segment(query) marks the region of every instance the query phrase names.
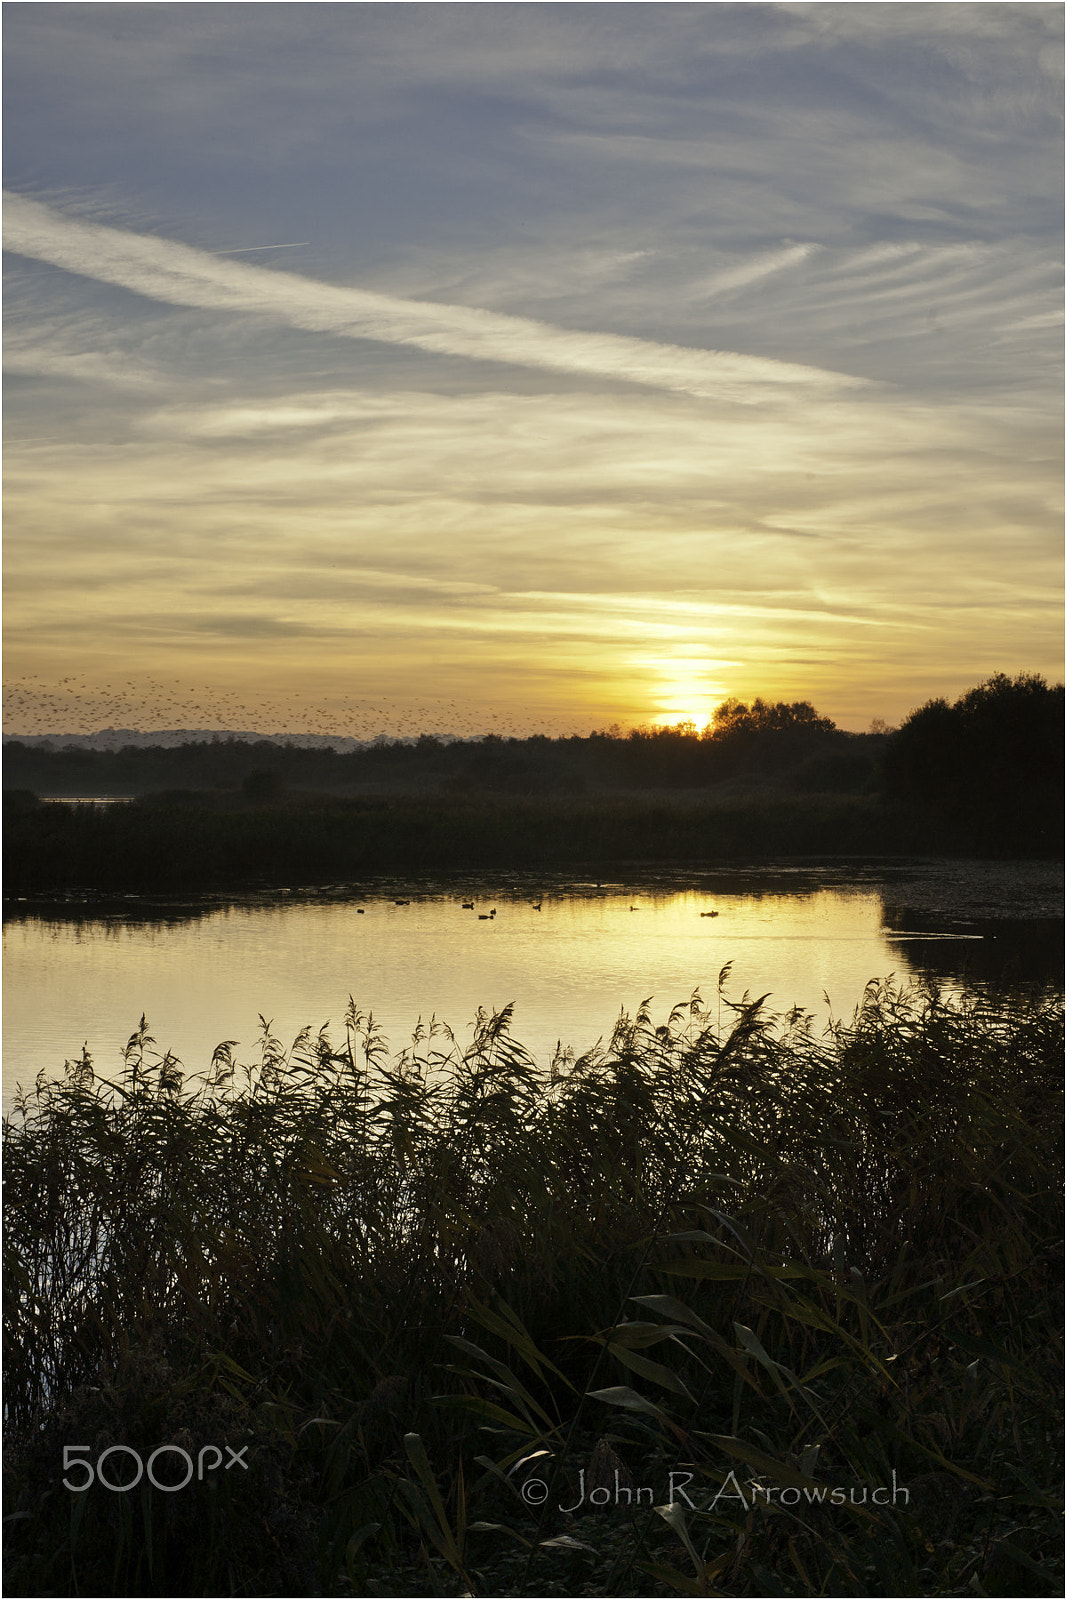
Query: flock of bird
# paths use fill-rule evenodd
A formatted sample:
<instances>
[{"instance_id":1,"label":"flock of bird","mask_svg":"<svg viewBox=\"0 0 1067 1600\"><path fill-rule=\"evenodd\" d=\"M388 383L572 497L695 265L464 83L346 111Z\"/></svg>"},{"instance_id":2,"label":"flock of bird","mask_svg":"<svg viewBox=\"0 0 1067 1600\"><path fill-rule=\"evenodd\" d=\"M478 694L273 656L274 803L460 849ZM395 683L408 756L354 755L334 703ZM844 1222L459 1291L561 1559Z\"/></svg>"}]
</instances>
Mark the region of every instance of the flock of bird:
<instances>
[{"instance_id":1,"label":"flock of bird","mask_svg":"<svg viewBox=\"0 0 1067 1600\"><path fill-rule=\"evenodd\" d=\"M378 738L409 739L423 735L445 739L474 739L492 732L504 738L575 731L559 722L460 697L404 695L353 696L342 694L316 697L291 690L280 696L249 696L220 686L145 674L125 681L101 681L79 673L48 679L34 673L11 679L4 690L4 725L11 736L50 738L104 736L108 733L182 733L206 736L257 730L262 737L278 739L308 737L368 743Z\"/></svg>"},{"instance_id":2,"label":"flock of bird","mask_svg":"<svg viewBox=\"0 0 1067 1600\"><path fill-rule=\"evenodd\" d=\"M486 912L478 912L478 920L495 920L498 908L494 907ZM476 905L475 898L460 901L463 910L476 911ZM535 902L529 902L529 908L534 911L539 912L543 909L543 895ZM406 907L412 904L411 899L395 898L392 903L398 907ZM714 918L719 916L718 910L700 911L699 916L703 918ZM636 912L642 908L635 905L629 905L629 912ZM356 908L357 914L365 915L365 908ZM603 887L598 883L597 888Z\"/></svg>"}]
</instances>

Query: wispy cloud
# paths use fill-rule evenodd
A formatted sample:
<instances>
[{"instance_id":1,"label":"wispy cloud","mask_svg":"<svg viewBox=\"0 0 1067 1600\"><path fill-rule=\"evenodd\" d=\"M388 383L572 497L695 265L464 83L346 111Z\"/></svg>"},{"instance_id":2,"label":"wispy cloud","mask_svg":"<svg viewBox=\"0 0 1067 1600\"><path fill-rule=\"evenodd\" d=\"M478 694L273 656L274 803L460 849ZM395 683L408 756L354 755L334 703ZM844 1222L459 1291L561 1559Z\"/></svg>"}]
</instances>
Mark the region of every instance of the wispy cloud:
<instances>
[{"instance_id":1,"label":"wispy cloud","mask_svg":"<svg viewBox=\"0 0 1067 1600\"><path fill-rule=\"evenodd\" d=\"M161 374L142 358L116 348L105 327L86 325L76 330L60 326L12 324L4 334L3 365L5 373L52 378L136 389L155 389L161 383Z\"/></svg>"},{"instance_id":2,"label":"wispy cloud","mask_svg":"<svg viewBox=\"0 0 1067 1600\"><path fill-rule=\"evenodd\" d=\"M769 276L806 261L819 247L813 243L801 243L777 251L757 256L716 274L703 285L706 294L720 294L739 288L746 287Z\"/></svg>"},{"instance_id":3,"label":"wispy cloud","mask_svg":"<svg viewBox=\"0 0 1067 1600\"><path fill-rule=\"evenodd\" d=\"M228 260L180 243L72 218L26 196L5 195L4 246L11 251L175 305L267 315L305 330L411 346L441 354L555 370L752 404L797 388L826 391L864 383L843 374L731 352L697 350L612 334L580 332L471 307L411 301Z\"/></svg>"}]
</instances>

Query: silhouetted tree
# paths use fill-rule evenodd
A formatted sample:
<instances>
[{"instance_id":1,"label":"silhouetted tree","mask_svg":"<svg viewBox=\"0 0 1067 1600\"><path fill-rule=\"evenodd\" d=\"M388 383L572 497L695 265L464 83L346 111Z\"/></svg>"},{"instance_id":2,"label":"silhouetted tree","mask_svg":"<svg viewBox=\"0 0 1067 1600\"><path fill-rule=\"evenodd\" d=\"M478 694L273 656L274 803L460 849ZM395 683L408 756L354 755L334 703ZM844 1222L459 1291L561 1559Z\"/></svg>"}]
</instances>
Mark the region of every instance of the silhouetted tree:
<instances>
[{"instance_id":1,"label":"silhouetted tree","mask_svg":"<svg viewBox=\"0 0 1067 1600\"><path fill-rule=\"evenodd\" d=\"M965 847L1002 854L1031 853L1035 846L1047 846L1062 837L1064 737L1064 685L1049 686L1041 675L1022 674L1013 679L1000 672L949 704L941 697L919 707L887 740L883 758L883 786L886 797L926 807L959 831L959 843Z\"/></svg>"},{"instance_id":2,"label":"silhouetted tree","mask_svg":"<svg viewBox=\"0 0 1067 1600\"><path fill-rule=\"evenodd\" d=\"M809 702L778 703L770 704L758 697L749 705L735 698L728 698L717 707L710 727L705 730L705 738L722 739L738 735L801 730L808 733L831 733L837 730L831 719L820 716Z\"/></svg>"}]
</instances>

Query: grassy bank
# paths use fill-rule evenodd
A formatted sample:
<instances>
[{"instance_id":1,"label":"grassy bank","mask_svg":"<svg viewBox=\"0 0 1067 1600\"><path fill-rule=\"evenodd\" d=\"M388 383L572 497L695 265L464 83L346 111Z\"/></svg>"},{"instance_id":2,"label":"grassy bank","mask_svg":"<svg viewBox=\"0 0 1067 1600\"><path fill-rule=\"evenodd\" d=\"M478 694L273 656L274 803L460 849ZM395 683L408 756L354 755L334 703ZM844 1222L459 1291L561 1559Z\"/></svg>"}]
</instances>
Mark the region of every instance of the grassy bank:
<instances>
[{"instance_id":1,"label":"grassy bank","mask_svg":"<svg viewBox=\"0 0 1067 1600\"><path fill-rule=\"evenodd\" d=\"M81 887L128 890L232 888L265 883L323 882L389 870L563 868L579 864L705 862L781 854L966 853L966 842L917 815L862 797L712 802L609 798L601 800L425 800L408 797L349 801L314 798L223 810L178 797L170 804L94 806L55 804L6 808L7 892L17 894ZM1005 840L1005 854L1031 854L1033 840Z\"/></svg>"},{"instance_id":2,"label":"grassy bank","mask_svg":"<svg viewBox=\"0 0 1067 1600\"><path fill-rule=\"evenodd\" d=\"M265 1030L256 1061L243 1068L220 1046L209 1084L192 1093L141 1026L130 1039L122 1082L103 1084L85 1059L28 1094L6 1128L7 1593L16 1594L538 1594L922 1595L1059 1593L1061 1121L1062 1018L1060 1009L872 987L855 1019L819 1034L807 1018L695 998L659 1024L645 1014L620 1024L607 1050L539 1065L510 1037L507 1014L483 1018L469 1048L436 1031L389 1060L370 1020L350 1008L342 1030L302 1035L288 1051ZM208 1449L206 1477L170 1494L147 1480L123 1493L64 1465L64 1446L119 1485L164 1444L155 1475L168 1484ZM243 1466L211 1465L213 1446L246 1452ZM692 1503L668 1502L672 1470Z\"/></svg>"}]
</instances>

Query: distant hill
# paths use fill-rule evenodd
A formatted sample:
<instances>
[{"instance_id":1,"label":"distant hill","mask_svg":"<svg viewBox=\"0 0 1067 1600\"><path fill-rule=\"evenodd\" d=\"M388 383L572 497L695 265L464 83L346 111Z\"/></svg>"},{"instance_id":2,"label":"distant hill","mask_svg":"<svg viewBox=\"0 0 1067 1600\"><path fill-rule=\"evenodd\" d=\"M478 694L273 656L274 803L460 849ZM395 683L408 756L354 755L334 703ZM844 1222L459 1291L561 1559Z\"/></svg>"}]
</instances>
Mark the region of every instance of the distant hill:
<instances>
[{"instance_id":1,"label":"distant hill","mask_svg":"<svg viewBox=\"0 0 1067 1600\"><path fill-rule=\"evenodd\" d=\"M192 743L237 741L251 743L266 742L308 749L333 749L341 753L370 748L373 742L339 735L328 735L209 729L175 729L147 732L123 728L108 728L89 734L61 734L39 735L3 734L3 744L16 742L30 748L59 750L67 748L113 751L128 747L141 748L170 748Z\"/></svg>"}]
</instances>

